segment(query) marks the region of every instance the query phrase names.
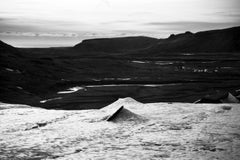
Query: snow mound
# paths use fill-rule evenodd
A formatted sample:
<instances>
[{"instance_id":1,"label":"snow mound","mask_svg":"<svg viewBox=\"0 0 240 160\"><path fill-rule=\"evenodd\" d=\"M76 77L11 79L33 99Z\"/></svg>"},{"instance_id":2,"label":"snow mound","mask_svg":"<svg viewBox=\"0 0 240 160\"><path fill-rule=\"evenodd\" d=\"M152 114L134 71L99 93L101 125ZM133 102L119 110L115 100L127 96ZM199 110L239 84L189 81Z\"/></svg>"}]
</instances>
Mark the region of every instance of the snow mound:
<instances>
[{"instance_id":1,"label":"snow mound","mask_svg":"<svg viewBox=\"0 0 240 160\"><path fill-rule=\"evenodd\" d=\"M138 110L135 109L139 107L143 104L133 99L133 98L128 97L126 98L121 98L116 101L113 103L101 109L106 115L105 119L108 121L115 122L133 121L137 122L141 122L146 120L147 119L142 116L134 112Z\"/></svg>"},{"instance_id":2,"label":"snow mound","mask_svg":"<svg viewBox=\"0 0 240 160\"><path fill-rule=\"evenodd\" d=\"M34 108L32 107L27 105L19 104L9 104L0 102L0 110L5 109L9 109L16 108L14 109L23 108Z\"/></svg>"},{"instance_id":3,"label":"snow mound","mask_svg":"<svg viewBox=\"0 0 240 160\"><path fill-rule=\"evenodd\" d=\"M126 97L128 98L120 98L116 101L109 105L101 109L103 111L115 110L122 106L126 107L124 108L128 107L141 105L143 104L130 97Z\"/></svg>"},{"instance_id":4,"label":"snow mound","mask_svg":"<svg viewBox=\"0 0 240 160\"><path fill-rule=\"evenodd\" d=\"M137 122L141 122L146 120L145 118L139 115L134 113L127 109L122 106L107 118L107 121L116 122L132 121Z\"/></svg>"}]
</instances>

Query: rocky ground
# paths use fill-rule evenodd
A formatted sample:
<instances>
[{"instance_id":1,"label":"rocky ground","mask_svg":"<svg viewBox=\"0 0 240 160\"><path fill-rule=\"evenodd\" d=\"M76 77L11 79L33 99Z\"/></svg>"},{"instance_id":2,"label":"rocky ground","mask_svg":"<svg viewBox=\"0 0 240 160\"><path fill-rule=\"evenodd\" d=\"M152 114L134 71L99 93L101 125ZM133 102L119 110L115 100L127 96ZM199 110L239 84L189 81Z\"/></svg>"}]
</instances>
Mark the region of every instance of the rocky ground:
<instances>
[{"instance_id":1,"label":"rocky ground","mask_svg":"<svg viewBox=\"0 0 240 160\"><path fill-rule=\"evenodd\" d=\"M201 104L179 103L153 103L143 104L130 98L119 99L119 100L108 106L101 109L85 110L73 110L69 111L59 110L49 110L22 105L0 104L0 160L17 159L119 159L210 159L237 160L240 156L240 104ZM107 117L117 110L120 106L124 106L123 111L119 112L113 121L106 121Z\"/></svg>"}]
</instances>

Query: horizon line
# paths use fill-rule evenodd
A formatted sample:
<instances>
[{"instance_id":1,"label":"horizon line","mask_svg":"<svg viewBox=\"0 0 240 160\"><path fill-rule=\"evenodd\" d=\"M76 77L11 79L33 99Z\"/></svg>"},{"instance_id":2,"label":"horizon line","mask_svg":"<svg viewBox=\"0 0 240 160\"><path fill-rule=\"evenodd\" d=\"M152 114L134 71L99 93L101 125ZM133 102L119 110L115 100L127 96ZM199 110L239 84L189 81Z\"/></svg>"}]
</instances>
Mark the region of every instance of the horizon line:
<instances>
[{"instance_id":1,"label":"horizon line","mask_svg":"<svg viewBox=\"0 0 240 160\"><path fill-rule=\"evenodd\" d=\"M19 46L15 46L10 43L7 42L1 39L0 40L0 41L9 45L15 48L30 48L28 49L35 48L65 48L74 47L76 45L81 43L86 40L93 40L106 39L123 38L127 38L142 37L158 39L158 40L163 39L167 39L172 35L178 35L183 34L187 32L189 32L193 34L204 32L211 31L216 31L220 30L231 29L240 27L240 25L237 26L227 27L215 29L207 30L202 30L195 32L194 32L187 30L183 32L175 34L174 33L170 34L167 38L159 38L152 36L139 35L133 36L117 36L101 37L92 38L86 39L82 39L80 42L76 43L72 44L74 45L58 46L38 46L34 47L33 45L31 48L31 45ZM33 38L34 40L34 36L32 36ZM60 38L59 36L58 38ZM63 36L62 38L64 38Z\"/></svg>"}]
</instances>

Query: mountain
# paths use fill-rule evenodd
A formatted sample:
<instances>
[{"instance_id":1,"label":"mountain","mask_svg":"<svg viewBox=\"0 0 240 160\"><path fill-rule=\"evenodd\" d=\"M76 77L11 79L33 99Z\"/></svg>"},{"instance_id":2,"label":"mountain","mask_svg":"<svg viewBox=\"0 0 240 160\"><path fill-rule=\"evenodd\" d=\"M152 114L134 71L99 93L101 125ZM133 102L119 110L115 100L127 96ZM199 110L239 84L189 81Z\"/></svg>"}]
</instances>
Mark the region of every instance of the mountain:
<instances>
[{"instance_id":1,"label":"mountain","mask_svg":"<svg viewBox=\"0 0 240 160\"><path fill-rule=\"evenodd\" d=\"M36 88L36 87L33 82L38 78L34 78L33 73L33 72L37 73L37 70L35 66L27 56L16 48L5 43L1 41L0 42L0 80L1 78L0 85L0 91L1 89L0 100L1 102L18 103L33 104L32 102L39 98L33 93L31 93L30 88Z\"/></svg>"},{"instance_id":2,"label":"mountain","mask_svg":"<svg viewBox=\"0 0 240 160\"><path fill-rule=\"evenodd\" d=\"M114 101L119 98L128 97L132 97L143 102L154 102L158 101L165 102L173 101L178 102L193 102L199 99L213 91L222 89L228 93L240 88L240 71L239 27L227 29L194 33L188 32L176 35L172 35L168 38L164 39L158 39L146 37L133 37L113 38L86 40L74 47L54 48L17 48L0 41L0 102L11 103L26 104L48 108L75 109L79 109L100 108ZM62 91L71 93L65 94L61 94ZM76 88L81 88L72 92Z\"/></svg>"},{"instance_id":3,"label":"mountain","mask_svg":"<svg viewBox=\"0 0 240 160\"><path fill-rule=\"evenodd\" d=\"M11 46L6 43L4 43L4 42L0 40L0 53L7 52L14 52L12 51L17 52L17 49Z\"/></svg>"},{"instance_id":4,"label":"mountain","mask_svg":"<svg viewBox=\"0 0 240 160\"><path fill-rule=\"evenodd\" d=\"M92 39L84 40L80 43L74 46L74 48L79 50L82 51L104 52L122 52L131 50L142 49L150 46L154 44L159 40L155 38L153 38L140 36L138 37L128 37L114 38L110 38Z\"/></svg>"},{"instance_id":5,"label":"mountain","mask_svg":"<svg viewBox=\"0 0 240 160\"><path fill-rule=\"evenodd\" d=\"M80 43L74 46L74 48L81 52L108 52L112 53L117 52L128 52L132 53L134 50L136 54L139 53L159 53L163 52L167 53L174 52L196 52L194 53L201 52L240 52L240 27L234 27L232 28L223 29L219 30L203 31L195 33L187 32L175 35L173 34L168 37L169 38L163 39L159 39L147 37L132 37L112 38L92 39L84 40Z\"/></svg>"},{"instance_id":6,"label":"mountain","mask_svg":"<svg viewBox=\"0 0 240 160\"><path fill-rule=\"evenodd\" d=\"M159 40L156 44L144 51L149 53L170 52L224 52L239 52L240 50L240 27L235 27L231 28L219 30L216 30L199 32L195 33L187 32L180 34L176 35L172 34L169 38Z\"/></svg>"},{"instance_id":7,"label":"mountain","mask_svg":"<svg viewBox=\"0 0 240 160\"><path fill-rule=\"evenodd\" d=\"M41 98L38 96L44 95L48 92L49 88L48 87L53 84L56 80L54 73L59 74L59 72L55 72L56 68L51 65L51 58L39 58L35 55L31 53L22 52L20 48L16 48L1 41L0 42L0 84L0 91L1 89L0 100L2 102L17 103L21 103L33 105L38 104Z\"/></svg>"}]
</instances>

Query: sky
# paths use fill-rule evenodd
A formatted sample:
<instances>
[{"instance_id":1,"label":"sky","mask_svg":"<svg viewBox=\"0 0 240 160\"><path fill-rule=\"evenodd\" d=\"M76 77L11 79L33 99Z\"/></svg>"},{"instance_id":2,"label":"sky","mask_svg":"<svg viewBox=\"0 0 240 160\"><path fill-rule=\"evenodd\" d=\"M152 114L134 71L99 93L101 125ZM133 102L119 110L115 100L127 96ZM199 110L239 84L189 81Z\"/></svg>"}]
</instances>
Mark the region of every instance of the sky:
<instances>
[{"instance_id":1,"label":"sky","mask_svg":"<svg viewBox=\"0 0 240 160\"><path fill-rule=\"evenodd\" d=\"M72 46L80 42L84 39L126 36L147 36L159 38L165 38L173 33L175 34L187 31L195 32L214 29L218 29L236 26L240 26L240 0L0 0L0 39L16 47L41 47L64 46Z\"/></svg>"}]
</instances>

